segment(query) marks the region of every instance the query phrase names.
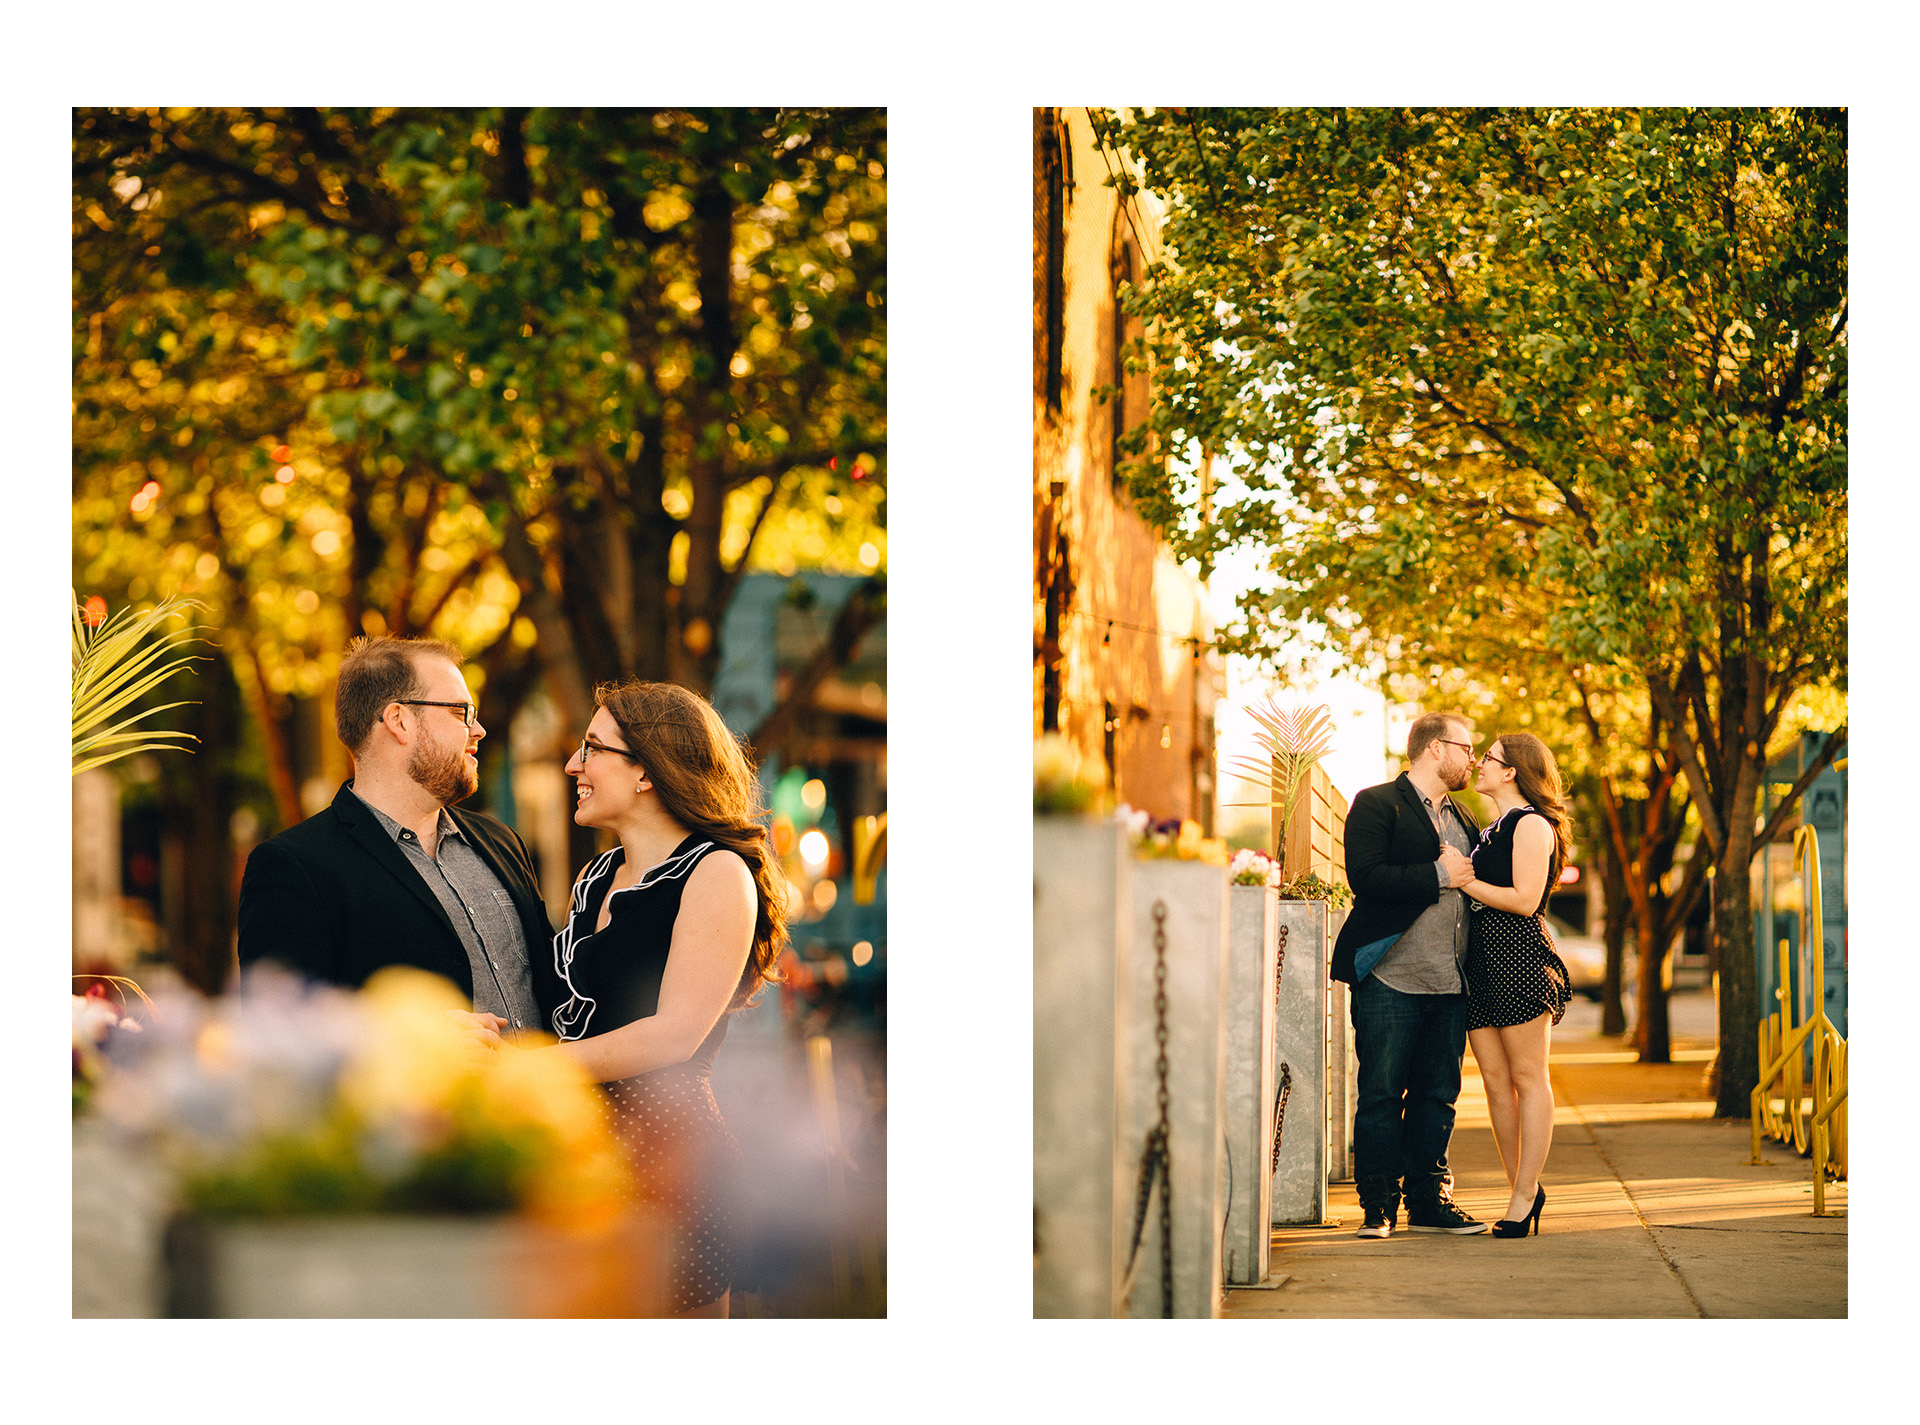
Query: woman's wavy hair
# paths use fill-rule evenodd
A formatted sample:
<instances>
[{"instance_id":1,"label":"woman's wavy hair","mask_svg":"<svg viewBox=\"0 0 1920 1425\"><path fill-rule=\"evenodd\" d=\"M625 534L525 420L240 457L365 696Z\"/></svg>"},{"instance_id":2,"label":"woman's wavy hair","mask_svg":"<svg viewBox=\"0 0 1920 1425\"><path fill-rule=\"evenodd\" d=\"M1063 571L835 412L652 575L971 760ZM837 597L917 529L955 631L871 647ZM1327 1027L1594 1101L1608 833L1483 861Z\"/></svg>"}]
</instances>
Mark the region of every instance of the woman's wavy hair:
<instances>
[{"instance_id":1,"label":"woman's wavy hair","mask_svg":"<svg viewBox=\"0 0 1920 1425\"><path fill-rule=\"evenodd\" d=\"M764 982L782 978L775 966L787 943L785 879L773 856L754 768L743 745L705 699L679 685L633 678L595 688L596 705L609 711L667 813L686 828L741 856L754 879L758 906L751 953L729 1009L744 1007Z\"/></svg>"},{"instance_id":2,"label":"woman's wavy hair","mask_svg":"<svg viewBox=\"0 0 1920 1425\"><path fill-rule=\"evenodd\" d=\"M1531 733L1503 733L1496 739L1501 747L1504 761L1516 772L1516 788L1525 801L1548 818L1556 832L1556 852L1549 870L1549 889L1572 854L1571 817L1565 802L1565 793L1556 762L1546 745Z\"/></svg>"}]
</instances>

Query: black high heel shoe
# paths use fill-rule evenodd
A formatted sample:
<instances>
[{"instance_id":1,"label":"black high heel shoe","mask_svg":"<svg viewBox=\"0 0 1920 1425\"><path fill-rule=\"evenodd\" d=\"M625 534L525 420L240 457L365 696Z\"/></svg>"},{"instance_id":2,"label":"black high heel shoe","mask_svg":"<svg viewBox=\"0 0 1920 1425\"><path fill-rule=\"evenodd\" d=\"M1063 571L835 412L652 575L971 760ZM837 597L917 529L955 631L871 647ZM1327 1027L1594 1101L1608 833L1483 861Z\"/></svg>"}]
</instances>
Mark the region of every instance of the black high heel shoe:
<instances>
[{"instance_id":1,"label":"black high heel shoe","mask_svg":"<svg viewBox=\"0 0 1920 1425\"><path fill-rule=\"evenodd\" d=\"M1538 1235L1540 1217L1546 1201L1545 1187L1537 1185L1536 1196L1531 1212L1523 1218L1513 1221L1503 1219L1495 1222L1492 1227L1492 1236L1508 1238L1526 1237L1531 1232Z\"/></svg>"}]
</instances>

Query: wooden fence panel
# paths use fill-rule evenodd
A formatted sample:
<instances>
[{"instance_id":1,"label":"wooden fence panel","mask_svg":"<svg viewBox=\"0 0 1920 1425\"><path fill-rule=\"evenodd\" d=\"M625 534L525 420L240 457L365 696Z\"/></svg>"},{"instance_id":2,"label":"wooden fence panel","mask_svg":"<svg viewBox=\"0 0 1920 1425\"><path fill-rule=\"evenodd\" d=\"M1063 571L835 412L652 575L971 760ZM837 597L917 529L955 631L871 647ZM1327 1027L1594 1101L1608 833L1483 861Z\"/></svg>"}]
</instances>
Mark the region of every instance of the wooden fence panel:
<instances>
[{"instance_id":1,"label":"wooden fence panel","mask_svg":"<svg viewBox=\"0 0 1920 1425\"><path fill-rule=\"evenodd\" d=\"M1344 831L1348 803L1321 767L1311 768L1301 796L1295 805L1292 824L1286 828L1283 842L1278 808L1273 813L1273 833L1276 845L1284 844L1288 878L1310 870L1331 883L1346 885L1344 866Z\"/></svg>"}]
</instances>

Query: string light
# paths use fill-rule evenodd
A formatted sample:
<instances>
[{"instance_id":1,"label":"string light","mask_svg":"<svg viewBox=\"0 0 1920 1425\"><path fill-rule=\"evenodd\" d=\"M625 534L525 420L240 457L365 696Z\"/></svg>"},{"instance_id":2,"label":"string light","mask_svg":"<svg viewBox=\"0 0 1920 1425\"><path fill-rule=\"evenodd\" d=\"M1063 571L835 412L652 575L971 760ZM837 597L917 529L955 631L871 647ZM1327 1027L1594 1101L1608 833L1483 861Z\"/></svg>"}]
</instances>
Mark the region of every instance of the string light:
<instances>
[{"instance_id":1,"label":"string light","mask_svg":"<svg viewBox=\"0 0 1920 1425\"><path fill-rule=\"evenodd\" d=\"M1223 647L1223 641L1215 637L1197 635L1131 623L1096 613L1068 609L1065 616L1106 624L1101 646L1111 646L1111 634L1114 628L1153 635L1191 644L1197 657L1201 649L1217 649Z\"/></svg>"},{"instance_id":2,"label":"string light","mask_svg":"<svg viewBox=\"0 0 1920 1425\"><path fill-rule=\"evenodd\" d=\"M1099 711L1108 730L1118 730L1120 725L1130 720L1148 722L1159 721L1166 727L1188 728L1192 726L1212 726L1203 709L1199 724L1190 723L1189 717L1190 709L1161 707L1118 707L1110 720L1105 717L1104 705L1087 703L1064 697L1059 702L1060 709L1086 709Z\"/></svg>"}]
</instances>

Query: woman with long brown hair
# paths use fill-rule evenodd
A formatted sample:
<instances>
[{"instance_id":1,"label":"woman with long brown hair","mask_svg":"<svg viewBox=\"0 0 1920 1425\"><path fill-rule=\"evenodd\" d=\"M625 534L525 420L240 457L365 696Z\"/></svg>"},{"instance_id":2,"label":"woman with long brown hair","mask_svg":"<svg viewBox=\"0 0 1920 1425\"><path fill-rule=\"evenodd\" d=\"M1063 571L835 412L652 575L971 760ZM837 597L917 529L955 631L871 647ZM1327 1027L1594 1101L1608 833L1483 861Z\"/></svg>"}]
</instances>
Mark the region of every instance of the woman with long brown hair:
<instances>
[{"instance_id":1,"label":"woman with long brown hair","mask_svg":"<svg viewBox=\"0 0 1920 1425\"><path fill-rule=\"evenodd\" d=\"M1528 733L1509 733L1495 739L1481 759L1475 789L1492 801L1498 814L1483 833L1472 858L1474 878L1460 888L1473 901L1468 960L1468 1038L1487 1093L1489 1114L1511 1189L1505 1217L1493 1225L1493 1236L1517 1238L1538 1230L1547 1195L1539 1181L1551 1143L1554 1097L1548 1073L1549 1040L1571 997L1568 972L1556 952L1542 912L1572 846L1557 764L1543 742Z\"/></svg>"},{"instance_id":2,"label":"woman with long brown hair","mask_svg":"<svg viewBox=\"0 0 1920 1425\"><path fill-rule=\"evenodd\" d=\"M771 972L785 943L784 886L760 816L754 772L741 745L707 701L678 685L633 680L596 688L597 710L565 769L577 783L575 821L615 833L619 843L589 863L574 886L568 922L552 943L551 1025L566 1052L603 1085L647 1201L665 1212L671 1224L669 1306L676 1315L727 1315L735 1251L726 1203L728 1178L738 1172L739 1150L713 1098L708 1075L732 1011L742 1007Z\"/></svg>"}]
</instances>

